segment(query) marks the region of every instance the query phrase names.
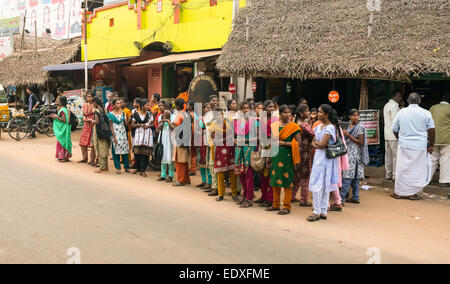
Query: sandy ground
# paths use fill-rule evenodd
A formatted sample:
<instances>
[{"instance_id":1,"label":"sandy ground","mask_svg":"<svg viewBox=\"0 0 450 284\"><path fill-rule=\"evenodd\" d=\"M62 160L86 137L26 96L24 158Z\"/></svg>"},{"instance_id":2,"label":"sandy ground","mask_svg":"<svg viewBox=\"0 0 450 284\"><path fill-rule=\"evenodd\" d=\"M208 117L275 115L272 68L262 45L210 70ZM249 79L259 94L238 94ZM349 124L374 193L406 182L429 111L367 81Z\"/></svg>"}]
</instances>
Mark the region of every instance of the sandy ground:
<instances>
[{"instance_id":1,"label":"sandy ground","mask_svg":"<svg viewBox=\"0 0 450 284\"><path fill-rule=\"evenodd\" d=\"M155 181L158 173L150 172L148 178L122 174L95 175L92 167L75 163L80 159L80 150L77 144L79 131L73 134L74 156L72 163L60 164L54 159L55 139L41 136L34 140L14 141L3 134L0 140L0 165L2 169L0 176L0 263L65 263L67 247L76 246L83 250L83 263L309 263L366 263L369 258L367 250L373 247L379 249L382 263L450 263L450 203L445 197L432 195L421 201L395 200L389 197L391 189L375 186L370 191L361 191L361 205L348 204L341 213L331 212L327 221L308 223L305 218L311 214L311 208L301 208L294 204L291 215L281 216L266 212L260 208L239 209L226 195L226 201L219 203L194 187L178 188ZM195 177L192 184L198 184L199 178Z\"/></svg>"}]
</instances>

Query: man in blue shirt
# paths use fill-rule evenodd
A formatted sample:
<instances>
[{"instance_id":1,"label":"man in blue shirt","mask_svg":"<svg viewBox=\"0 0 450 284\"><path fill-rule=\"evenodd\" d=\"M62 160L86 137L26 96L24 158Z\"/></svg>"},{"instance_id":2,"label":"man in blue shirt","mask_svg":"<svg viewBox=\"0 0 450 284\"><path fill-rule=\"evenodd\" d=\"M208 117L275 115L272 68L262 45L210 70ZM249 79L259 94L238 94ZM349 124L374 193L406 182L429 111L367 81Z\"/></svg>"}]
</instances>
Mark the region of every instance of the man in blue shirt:
<instances>
[{"instance_id":1,"label":"man in blue shirt","mask_svg":"<svg viewBox=\"0 0 450 284\"><path fill-rule=\"evenodd\" d=\"M392 197L399 199L404 199L417 200L422 199L418 195L431 180L431 157L427 153L432 154L434 150L435 134L435 125L431 113L419 106L421 102L420 96L416 93L411 93L408 99L409 106L399 111L394 120L392 128L394 134L398 139L398 152L396 169L395 192Z\"/></svg>"},{"instance_id":2,"label":"man in blue shirt","mask_svg":"<svg viewBox=\"0 0 450 284\"><path fill-rule=\"evenodd\" d=\"M34 111L39 107L40 101L38 97L34 91L35 91L35 88L30 86L28 87L27 87L26 91L29 96L28 101L28 111L30 112ZM29 138L36 138L35 133L35 127L32 127L32 130L30 134ZM33 126L36 122L36 119L32 116L30 118L30 122Z\"/></svg>"}]
</instances>

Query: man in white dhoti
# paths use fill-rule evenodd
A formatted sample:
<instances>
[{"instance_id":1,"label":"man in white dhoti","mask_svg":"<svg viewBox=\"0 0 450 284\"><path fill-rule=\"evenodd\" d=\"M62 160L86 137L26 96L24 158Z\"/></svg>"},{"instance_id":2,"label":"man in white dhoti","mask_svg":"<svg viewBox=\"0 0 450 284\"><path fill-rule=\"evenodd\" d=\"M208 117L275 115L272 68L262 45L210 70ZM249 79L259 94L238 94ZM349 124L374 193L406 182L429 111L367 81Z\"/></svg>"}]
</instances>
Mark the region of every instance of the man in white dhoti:
<instances>
[{"instance_id":1,"label":"man in white dhoti","mask_svg":"<svg viewBox=\"0 0 450 284\"><path fill-rule=\"evenodd\" d=\"M397 199L418 200L422 198L418 195L431 180L431 155L434 151L435 135L435 128L434 121L430 112L418 106L421 102L420 96L416 93L410 93L408 100L409 106L399 111L395 117L392 129L395 135L398 139L398 149L395 186L395 193L391 196ZM428 145L428 138L430 143Z\"/></svg>"},{"instance_id":2,"label":"man in white dhoti","mask_svg":"<svg viewBox=\"0 0 450 284\"><path fill-rule=\"evenodd\" d=\"M436 135L435 148L432 157L432 175L434 175L435 170L440 166L440 172L439 183L443 186L450 187L450 93L445 94L441 103L434 106L430 110L434 120L436 127Z\"/></svg>"}]
</instances>

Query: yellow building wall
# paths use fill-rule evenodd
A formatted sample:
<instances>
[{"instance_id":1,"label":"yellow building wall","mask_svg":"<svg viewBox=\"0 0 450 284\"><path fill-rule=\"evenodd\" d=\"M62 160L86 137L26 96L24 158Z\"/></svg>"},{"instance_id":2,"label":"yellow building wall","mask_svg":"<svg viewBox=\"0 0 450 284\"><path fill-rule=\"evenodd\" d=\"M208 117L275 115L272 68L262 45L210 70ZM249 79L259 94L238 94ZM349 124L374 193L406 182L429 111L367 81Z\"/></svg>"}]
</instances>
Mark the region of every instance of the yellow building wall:
<instances>
[{"instance_id":1,"label":"yellow building wall","mask_svg":"<svg viewBox=\"0 0 450 284\"><path fill-rule=\"evenodd\" d=\"M233 0L217 0L218 5L210 7L210 0L187 0L181 4L179 23L175 25L174 20L175 9L172 0L162 0L162 12L157 12L157 0L148 1L147 9L142 12L142 29L138 30L137 26L138 20L138 14L134 9L130 9L127 1L108 8L104 7L98 9L91 15L87 26L88 60L94 60L137 56L141 53L135 45L139 44L144 47L154 42L169 42L173 45L172 53L214 49L222 48L226 42L231 31L233 12ZM240 0L240 7L244 7L246 1ZM114 22L114 26L110 26L111 18ZM82 58L84 58L84 48L82 48Z\"/></svg>"}]
</instances>

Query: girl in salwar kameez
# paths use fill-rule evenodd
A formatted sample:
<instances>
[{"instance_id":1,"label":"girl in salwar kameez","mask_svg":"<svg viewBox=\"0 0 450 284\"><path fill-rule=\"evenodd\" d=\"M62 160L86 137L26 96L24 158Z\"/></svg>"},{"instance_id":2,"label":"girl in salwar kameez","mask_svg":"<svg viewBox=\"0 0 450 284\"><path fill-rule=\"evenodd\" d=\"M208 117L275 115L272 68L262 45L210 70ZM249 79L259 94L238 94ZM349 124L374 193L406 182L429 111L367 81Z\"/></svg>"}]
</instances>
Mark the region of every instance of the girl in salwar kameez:
<instances>
[{"instance_id":1,"label":"girl in salwar kameez","mask_svg":"<svg viewBox=\"0 0 450 284\"><path fill-rule=\"evenodd\" d=\"M96 155L95 150L92 143L93 127L94 123L94 113L95 109L93 101L93 95L89 91L86 95L86 103L82 106L83 114L83 120L84 124L79 143L82 153L83 159L78 163L89 163L90 166L96 164ZM90 155L90 161L88 161L88 155L89 149L91 150Z\"/></svg>"},{"instance_id":2,"label":"girl in salwar kameez","mask_svg":"<svg viewBox=\"0 0 450 284\"><path fill-rule=\"evenodd\" d=\"M223 117L223 122L215 125L214 135L217 142L222 138L221 143L216 146L214 165L214 170L217 175L218 183L218 196L217 201L221 201L224 199L225 189L225 174L229 173L231 184L232 199L236 202L238 200L237 193L237 189L236 182L237 178L234 172L235 154L235 146L229 146L234 144L234 138L233 119L229 120L225 117Z\"/></svg>"},{"instance_id":3,"label":"girl in salwar kameez","mask_svg":"<svg viewBox=\"0 0 450 284\"><path fill-rule=\"evenodd\" d=\"M163 156L161 162L161 175L158 179L158 181L165 181L170 184L174 178L175 169L175 165L172 159L173 155L173 149L174 145L173 136L173 124L175 120L175 116L170 113L168 103L160 101L159 110L162 112L158 119L158 128L159 132L158 139L163 146Z\"/></svg>"},{"instance_id":4,"label":"girl in salwar kameez","mask_svg":"<svg viewBox=\"0 0 450 284\"><path fill-rule=\"evenodd\" d=\"M104 107L103 109L103 104L100 98L96 97L95 96L94 101L95 110L94 115L93 140L92 138L93 143L97 156L100 169L95 172L100 174L108 172L108 160L110 145L110 139L102 139L98 136L97 131L97 126L100 122L100 118L107 116Z\"/></svg>"},{"instance_id":5,"label":"girl in salwar kameez","mask_svg":"<svg viewBox=\"0 0 450 284\"><path fill-rule=\"evenodd\" d=\"M343 131L343 133L346 137L349 162L349 170L343 171L342 178L343 176L341 192L341 198L347 202L359 204L360 203L359 194L359 180L364 178L364 167L366 162L364 157L365 150L367 152L365 138L365 129L359 122L359 112L355 109L349 110L349 117L351 121L348 129ZM349 192L350 186L353 188L352 197L346 200L347 195ZM368 154L366 157L368 160Z\"/></svg>"},{"instance_id":6,"label":"girl in salwar kameez","mask_svg":"<svg viewBox=\"0 0 450 284\"><path fill-rule=\"evenodd\" d=\"M270 164L266 158L266 165L264 170L259 173L259 177L261 193L261 198L255 202L261 207L268 207L272 206L273 200L273 190L270 184ZM269 100L264 103L264 111L261 115L260 120L261 131L266 139L271 139L272 135L272 128L279 127L279 118L275 116L272 116L272 114L275 110L275 106L271 100ZM268 145L263 149L267 151L270 150L271 145ZM260 145L261 147L264 145Z\"/></svg>"},{"instance_id":7,"label":"girl in salwar kameez","mask_svg":"<svg viewBox=\"0 0 450 284\"><path fill-rule=\"evenodd\" d=\"M67 97L61 97L59 101L59 108L58 115L55 114L52 116L54 120L53 130L57 140L56 151L56 157L59 162L68 162L72 155L72 151L71 130L69 113L67 109Z\"/></svg>"},{"instance_id":8,"label":"girl in salwar kameez","mask_svg":"<svg viewBox=\"0 0 450 284\"><path fill-rule=\"evenodd\" d=\"M235 153L235 172L239 177L243 187L242 200L237 203L241 208L253 207L254 189L254 172L251 166L251 158L252 152L257 150L257 145L259 122L255 117L251 117L250 114L251 107L249 103L245 102L240 105L240 110L242 113L242 117L234 121L234 127L237 143L236 142Z\"/></svg>"},{"instance_id":9,"label":"girl in salwar kameez","mask_svg":"<svg viewBox=\"0 0 450 284\"><path fill-rule=\"evenodd\" d=\"M310 114L308 105L302 104L298 107L297 112L296 123L299 125L302 131L300 146L302 150L301 155L301 160L300 164L298 168L295 172L294 183L294 187L292 197L293 202L299 189L301 189L300 206L303 207L309 207L313 205L308 202L309 188L309 181L314 153L313 149L311 145L315 135L313 130L312 130L308 121Z\"/></svg>"},{"instance_id":10,"label":"girl in salwar kameez","mask_svg":"<svg viewBox=\"0 0 450 284\"><path fill-rule=\"evenodd\" d=\"M334 144L336 141L337 131L335 130L339 129L337 117L331 106L325 104L320 106L318 113L318 117L322 124L318 126L314 129L315 134L315 138L312 143L312 147L316 149L310 178L309 189L313 194L313 202L314 214L307 218L308 221L312 222L320 220L326 220L330 194L332 192L338 190L339 178L339 159L328 159L326 156L327 143Z\"/></svg>"},{"instance_id":11,"label":"girl in salwar kameez","mask_svg":"<svg viewBox=\"0 0 450 284\"><path fill-rule=\"evenodd\" d=\"M207 158L208 150L206 132L206 126L202 117L198 117L198 129L202 132L196 135L202 135L202 145L196 147L197 156L197 165L199 166L202 182L195 187L206 190L210 190L212 186L212 178L207 162ZM206 103L203 107L203 115L211 111L210 104Z\"/></svg>"},{"instance_id":12,"label":"girl in salwar kameez","mask_svg":"<svg viewBox=\"0 0 450 284\"><path fill-rule=\"evenodd\" d=\"M299 143L301 140L301 129L296 123L290 122L291 112L288 106L284 105L280 107L279 141L278 154L272 157L271 162L270 185L272 186L274 194L272 206L266 209L266 211L279 211L278 215L285 215L290 213L291 208L292 190L294 186L294 168L297 167L300 162L300 148ZM280 211L280 197L282 188L284 188L284 196L283 209ZM273 154L276 149L271 148Z\"/></svg>"}]
</instances>

